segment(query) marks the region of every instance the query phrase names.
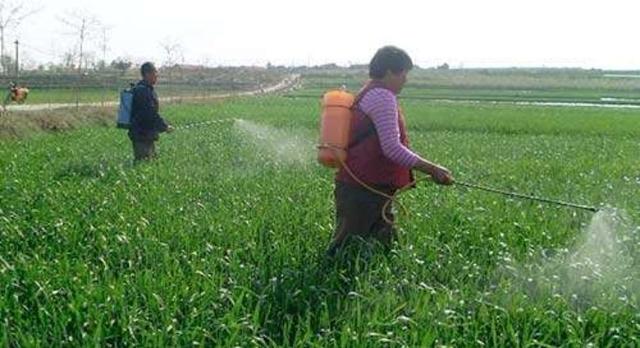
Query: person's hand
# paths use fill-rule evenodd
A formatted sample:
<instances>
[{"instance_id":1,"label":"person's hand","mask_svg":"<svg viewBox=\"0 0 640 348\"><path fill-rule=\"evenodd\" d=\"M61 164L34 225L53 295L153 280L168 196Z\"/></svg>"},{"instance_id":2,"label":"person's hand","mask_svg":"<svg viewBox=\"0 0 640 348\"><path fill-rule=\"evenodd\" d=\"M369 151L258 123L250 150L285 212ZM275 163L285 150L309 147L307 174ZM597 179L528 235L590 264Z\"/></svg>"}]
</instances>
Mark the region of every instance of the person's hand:
<instances>
[{"instance_id":1,"label":"person's hand","mask_svg":"<svg viewBox=\"0 0 640 348\"><path fill-rule=\"evenodd\" d=\"M167 128L166 132L169 133L173 132L175 129L172 125L168 125Z\"/></svg>"},{"instance_id":2,"label":"person's hand","mask_svg":"<svg viewBox=\"0 0 640 348\"><path fill-rule=\"evenodd\" d=\"M437 184L444 185L451 185L454 183L454 179L450 171L446 168L440 166L434 165L430 172L430 174L433 179Z\"/></svg>"},{"instance_id":3,"label":"person's hand","mask_svg":"<svg viewBox=\"0 0 640 348\"><path fill-rule=\"evenodd\" d=\"M450 171L446 168L420 158L416 164L413 168L422 172L428 175L432 178L435 183L443 185L453 185L454 181L453 177Z\"/></svg>"}]
</instances>

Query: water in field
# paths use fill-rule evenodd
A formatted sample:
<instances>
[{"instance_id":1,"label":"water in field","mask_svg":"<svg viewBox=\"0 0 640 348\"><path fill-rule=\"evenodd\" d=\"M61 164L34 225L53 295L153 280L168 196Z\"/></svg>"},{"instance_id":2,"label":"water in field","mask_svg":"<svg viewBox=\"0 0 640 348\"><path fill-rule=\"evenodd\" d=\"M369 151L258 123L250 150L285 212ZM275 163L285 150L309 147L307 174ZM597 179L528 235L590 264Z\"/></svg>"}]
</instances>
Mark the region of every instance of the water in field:
<instances>
[{"instance_id":1,"label":"water in field","mask_svg":"<svg viewBox=\"0 0 640 348\"><path fill-rule=\"evenodd\" d=\"M640 78L640 75L632 74L604 74L604 77L621 78Z\"/></svg>"},{"instance_id":2,"label":"water in field","mask_svg":"<svg viewBox=\"0 0 640 348\"><path fill-rule=\"evenodd\" d=\"M452 99L433 99L437 101L455 104L483 104L506 105L531 106L538 106L561 107L574 108L578 107L583 108L598 108L621 109L640 109L640 105L636 104L629 104L621 103L622 100L610 100L615 98L608 98L609 100L605 100L606 98L601 98L602 103L590 102L561 102L539 101L510 101L474 100ZM610 103L614 101L617 103Z\"/></svg>"},{"instance_id":3,"label":"water in field","mask_svg":"<svg viewBox=\"0 0 640 348\"><path fill-rule=\"evenodd\" d=\"M568 107L582 107L605 108L632 109L636 109L640 108L640 105L632 104L614 104L600 103L578 102L556 102L528 101L519 101L513 103L517 105L532 106L545 106Z\"/></svg>"},{"instance_id":4,"label":"water in field","mask_svg":"<svg viewBox=\"0 0 640 348\"><path fill-rule=\"evenodd\" d=\"M297 133L292 130L287 130L259 124L246 120L240 119L236 119L234 123L234 130L242 137L242 141L253 146L258 155L264 159L274 163L301 166L306 166L313 163L315 159L314 142L308 138L304 132Z\"/></svg>"},{"instance_id":5,"label":"water in field","mask_svg":"<svg viewBox=\"0 0 640 348\"><path fill-rule=\"evenodd\" d=\"M602 97L601 96L600 101L605 102L610 102L629 103L636 103L640 102L640 99L621 98L609 97Z\"/></svg>"}]
</instances>

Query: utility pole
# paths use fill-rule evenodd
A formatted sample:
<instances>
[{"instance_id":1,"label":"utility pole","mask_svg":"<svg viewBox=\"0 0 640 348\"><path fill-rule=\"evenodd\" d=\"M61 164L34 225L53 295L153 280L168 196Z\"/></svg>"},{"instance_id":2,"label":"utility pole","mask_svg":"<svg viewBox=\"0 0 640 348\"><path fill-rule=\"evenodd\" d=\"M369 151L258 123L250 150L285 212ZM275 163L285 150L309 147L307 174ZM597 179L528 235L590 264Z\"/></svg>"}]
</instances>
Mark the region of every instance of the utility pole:
<instances>
[{"instance_id":1,"label":"utility pole","mask_svg":"<svg viewBox=\"0 0 640 348\"><path fill-rule=\"evenodd\" d=\"M15 72L16 80L19 76L19 41L17 40L16 39L14 43L15 45Z\"/></svg>"}]
</instances>

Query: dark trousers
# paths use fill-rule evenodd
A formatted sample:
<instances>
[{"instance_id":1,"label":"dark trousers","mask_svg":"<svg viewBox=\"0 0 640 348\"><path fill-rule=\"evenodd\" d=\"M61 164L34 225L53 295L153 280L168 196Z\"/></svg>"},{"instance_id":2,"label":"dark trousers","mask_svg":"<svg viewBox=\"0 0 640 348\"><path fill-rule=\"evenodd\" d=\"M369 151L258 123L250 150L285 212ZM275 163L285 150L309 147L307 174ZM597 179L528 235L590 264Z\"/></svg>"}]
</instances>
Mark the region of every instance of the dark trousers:
<instances>
[{"instance_id":1,"label":"dark trousers","mask_svg":"<svg viewBox=\"0 0 640 348\"><path fill-rule=\"evenodd\" d=\"M375 239L389 249L395 237L393 225L385 221L382 216L382 210L388 198L372 192L363 187L336 181L336 185L334 193L335 197L336 213L336 228L334 233L333 240L329 248L328 253L332 255L350 239L356 236L365 239ZM392 222L394 218L392 212L392 204L388 204L385 213L386 217ZM387 194L392 195L396 190L389 188L376 188Z\"/></svg>"},{"instance_id":2,"label":"dark trousers","mask_svg":"<svg viewBox=\"0 0 640 348\"><path fill-rule=\"evenodd\" d=\"M155 149L155 140L150 140L132 139L133 150L134 156L135 161L147 160L152 159L156 156Z\"/></svg>"}]
</instances>

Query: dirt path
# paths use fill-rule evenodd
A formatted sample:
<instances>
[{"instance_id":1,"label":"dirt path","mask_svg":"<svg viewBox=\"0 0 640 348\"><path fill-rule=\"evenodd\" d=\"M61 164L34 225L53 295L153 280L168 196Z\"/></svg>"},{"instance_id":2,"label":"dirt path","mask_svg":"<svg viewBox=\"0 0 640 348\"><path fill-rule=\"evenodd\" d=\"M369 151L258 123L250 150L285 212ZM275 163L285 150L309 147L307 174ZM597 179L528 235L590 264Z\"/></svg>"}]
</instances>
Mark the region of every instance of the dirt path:
<instances>
[{"instance_id":1,"label":"dirt path","mask_svg":"<svg viewBox=\"0 0 640 348\"><path fill-rule=\"evenodd\" d=\"M159 101L170 102L175 102L197 100L215 100L233 97L252 96L275 93L287 90L294 87L300 83L300 74L293 74L286 77L276 84L269 86L253 90L241 92L234 92L202 96L184 97L186 96L172 97L161 97ZM8 105L6 110L11 112L34 111L48 110L80 107L91 107L116 106L120 103L117 101L109 101L107 102L102 102L80 103L76 105L76 103L48 103L28 105Z\"/></svg>"}]
</instances>

